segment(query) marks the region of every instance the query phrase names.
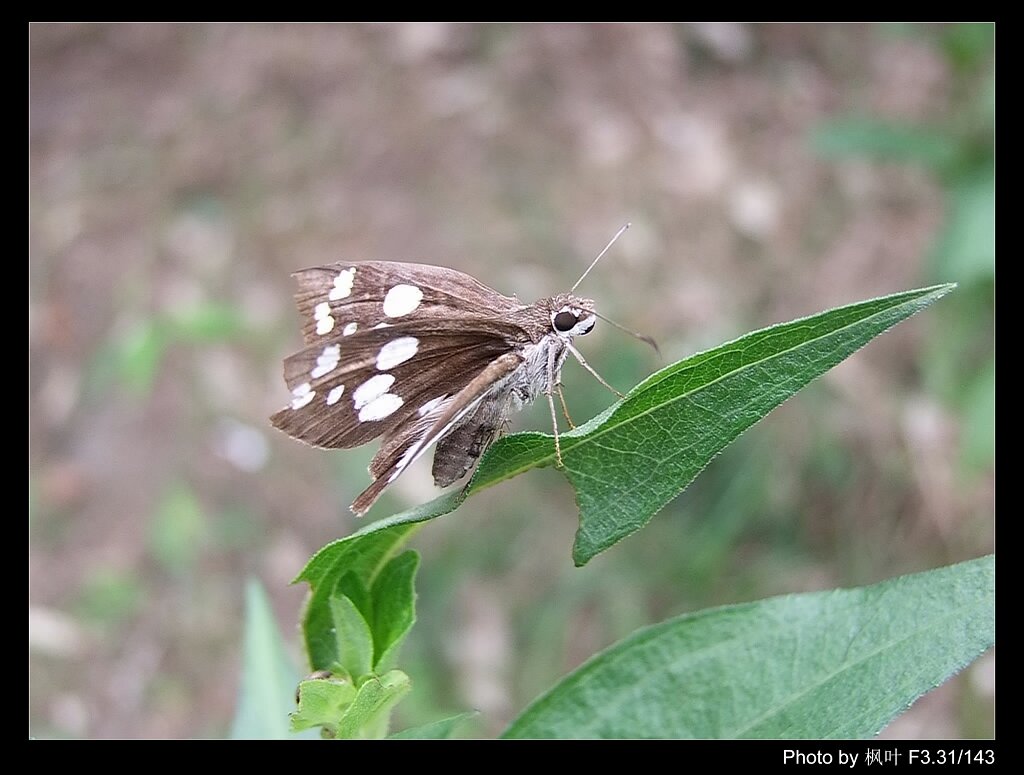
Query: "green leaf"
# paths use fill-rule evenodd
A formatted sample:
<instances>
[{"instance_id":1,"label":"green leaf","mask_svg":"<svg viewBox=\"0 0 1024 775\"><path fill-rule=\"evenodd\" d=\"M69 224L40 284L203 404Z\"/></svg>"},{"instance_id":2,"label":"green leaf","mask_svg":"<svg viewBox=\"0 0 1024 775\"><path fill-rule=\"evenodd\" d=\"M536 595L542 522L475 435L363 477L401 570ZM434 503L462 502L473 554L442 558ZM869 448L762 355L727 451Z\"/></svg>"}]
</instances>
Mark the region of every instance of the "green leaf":
<instances>
[{"instance_id":1,"label":"green leaf","mask_svg":"<svg viewBox=\"0 0 1024 775\"><path fill-rule=\"evenodd\" d=\"M817 376L831 368L879 334L949 292L953 286L945 285L888 296L828 311L818 315L763 329L665 368L634 388L627 398L587 424L561 436L564 472L576 490L581 520L572 552L578 566L646 524L656 512L680 493L719 452L745 430ZM483 462L472 485L474 490L543 463L553 463L554 453L551 437L540 434L522 434L503 440Z\"/></svg>"},{"instance_id":2,"label":"green leaf","mask_svg":"<svg viewBox=\"0 0 1024 775\"><path fill-rule=\"evenodd\" d=\"M311 669L329 669L338 659L337 647L330 601L336 594L336 588L347 574L353 574L364 586L369 587L379 571L417 527L416 521L405 522L395 518L378 522L359 532L329 544L314 555L294 581L310 583L311 591L303 622L303 636Z\"/></svg>"},{"instance_id":3,"label":"green leaf","mask_svg":"<svg viewBox=\"0 0 1024 775\"><path fill-rule=\"evenodd\" d=\"M373 589L373 634L375 650L373 668L377 673L388 668L403 640L415 622L415 596L414 579L419 560L417 552L407 551L388 562L375 579Z\"/></svg>"},{"instance_id":4,"label":"green leaf","mask_svg":"<svg viewBox=\"0 0 1024 775\"><path fill-rule=\"evenodd\" d=\"M349 597L369 621L374 621L373 604L363 601L368 597L367 592L353 598L355 581L364 588L372 589L374 580L398 550L419 527L420 523L454 510L464 499L462 491L447 493L429 503L373 523L328 545L312 556L293 583L306 582L312 589L303 619L302 631L311 670L330 670L332 665L339 660L330 603L331 598L340 593ZM384 643L377 651L379 659L394 652L401 640L395 640L395 632L401 629L400 621L403 617L409 620L402 633L407 632L416 616L412 607L415 601L411 577L405 592L393 592L400 598L384 600L385 596L381 590L374 594L387 609L382 618ZM404 615L395 609L405 604L411 607ZM415 564L407 572L415 572Z\"/></svg>"},{"instance_id":5,"label":"green leaf","mask_svg":"<svg viewBox=\"0 0 1024 775\"><path fill-rule=\"evenodd\" d=\"M315 554L292 583L306 582L315 588L334 582L343 572L352 571L363 577L372 577L402 543L416 531L421 523L454 510L463 500L461 492L453 490L429 502L369 524L355 533L328 544Z\"/></svg>"},{"instance_id":6,"label":"green leaf","mask_svg":"<svg viewBox=\"0 0 1024 775\"><path fill-rule=\"evenodd\" d=\"M374 646L369 624L354 603L347 596L337 595L330 599L331 613L335 631L337 662L349 675L357 679L371 672L372 666Z\"/></svg>"},{"instance_id":7,"label":"green leaf","mask_svg":"<svg viewBox=\"0 0 1024 775\"><path fill-rule=\"evenodd\" d=\"M368 625L372 618L372 602L367 584L368 580L362 578L354 572L345 572L337 581L334 591L334 596L345 596L354 604Z\"/></svg>"},{"instance_id":8,"label":"green leaf","mask_svg":"<svg viewBox=\"0 0 1024 775\"><path fill-rule=\"evenodd\" d=\"M389 736L389 739L449 739L453 738L455 730L465 722L479 715L476 711L459 714L439 721L407 729Z\"/></svg>"},{"instance_id":9,"label":"green leaf","mask_svg":"<svg viewBox=\"0 0 1024 775\"><path fill-rule=\"evenodd\" d=\"M334 676L329 678L306 679L300 682L298 689L299 700L297 710L291 715L290 728L295 731L324 727L334 734L338 721L356 697L357 690L348 678Z\"/></svg>"},{"instance_id":10,"label":"green leaf","mask_svg":"<svg viewBox=\"0 0 1024 775\"><path fill-rule=\"evenodd\" d=\"M258 582L250 579L246 588L245 627L239 700L230 735L234 739L283 739L297 737L290 733L288 709L293 706L295 690L301 675L289 658L266 596Z\"/></svg>"},{"instance_id":11,"label":"green leaf","mask_svg":"<svg viewBox=\"0 0 1024 775\"><path fill-rule=\"evenodd\" d=\"M857 738L873 736L917 698L959 671L994 643L994 555L889 581L863 588L786 596L685 615L637 632L593 658L526 709L503 735L510 738Z\"/></svg>"},{"instance_id":12,"label":"green leaf","mask_svg":"<svg viewBox=\"0 0 1024 775\"><path fill-rule=\"evenodd\" d=\"M637 385L627 397L583 425L561 435L563 472L575 489L580 510L580 525L572 551L578 566L646 524L664 505L677 496L720 451L750 426L807 384L886 330L950 292L956 286L947 284L899 293L826 311L817 315L766 328L668 366ZM387 534L453 511L467 495L537 467L555 464L553 436L530 431L504 437L489 448L466 488L373 524L356 535ZM311 560L324 567L338 561L336 541Z\"/></svg>"},{"instance_id":13,"label":"green leaf","mask_svg":"<svg viewBox=\"0 0 1024 775\"><path fill-rule=\"evenodd\" d=\"M411 685L407 675L397 670L393 670L379 677L373 676L366 680L359 688L355 698L347 708L338 723L336 735L339 739L366 738L379 738L385 736L390 709L409 691Z\"/></svg>"}]
</instances>

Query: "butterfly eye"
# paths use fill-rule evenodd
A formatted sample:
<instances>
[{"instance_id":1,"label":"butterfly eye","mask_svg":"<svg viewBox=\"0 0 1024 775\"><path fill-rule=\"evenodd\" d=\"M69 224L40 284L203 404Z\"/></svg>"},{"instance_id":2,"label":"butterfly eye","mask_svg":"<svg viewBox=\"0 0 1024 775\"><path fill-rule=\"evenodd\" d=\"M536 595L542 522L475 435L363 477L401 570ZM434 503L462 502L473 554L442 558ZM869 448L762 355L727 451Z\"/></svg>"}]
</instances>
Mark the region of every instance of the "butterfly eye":
<instances>
[{"instance_id":1,"label":"butterfly eye","mask_svg":"<svg viewBox=\"0 0 1024 775\"><path fill-rule=\"evenodd\" d=\"M553 317L553 324L555 329L561 332L566 332L572 329L578 322L578 317L570 311L561 311Z\"/></svg>"}]
</instances>

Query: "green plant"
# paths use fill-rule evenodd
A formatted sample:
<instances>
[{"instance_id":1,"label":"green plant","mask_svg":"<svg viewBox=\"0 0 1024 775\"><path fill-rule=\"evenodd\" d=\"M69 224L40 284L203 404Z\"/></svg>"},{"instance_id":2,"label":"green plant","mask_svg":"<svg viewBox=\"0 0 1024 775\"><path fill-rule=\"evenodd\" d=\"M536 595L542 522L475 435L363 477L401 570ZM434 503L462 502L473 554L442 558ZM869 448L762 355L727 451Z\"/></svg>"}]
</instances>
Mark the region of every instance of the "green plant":
<instances>
[{"instance_id":1,"label":"green plant","mask_svg":"<svg viewBox=\"0 0 1024 775\"><path fill-rule=\"evenodd\" d=\"M639 631L594 657L529 706L503 734L507 737L857 737L873 735L915 699L969 663L994 641L994 558L989 557L857 589L794 595L688 614ZM795 392L884 331L951 291L952 285L941 285L866 301L758 331L666 367L637 385L622 401L562 437L564 472L575 490L581 518L572 555L579 566L644 525L737 436ZM297 710L291 715L291 731L319 728L325 737L385 737L391 708L411 689L409 677L395 666L400 645L415 622L416 552L399 550L424 523L452 511L474 492L554 460L553 438L537 432L504 437L488 451L468 486L415 508L379 521L318 551L296 579L312 588L301 628L312 675L299 683ZM250 660L244 688L260 681L259 669L277 671L266 682L279 687L292 685L293 669L266 659ZM465 714L397 734L401 737L448 737ZM256 715L245 703L258 690L244 689L239 717ZM273 709L279 732L286 712L283 704Z\"/></svg>"}]
</instances>

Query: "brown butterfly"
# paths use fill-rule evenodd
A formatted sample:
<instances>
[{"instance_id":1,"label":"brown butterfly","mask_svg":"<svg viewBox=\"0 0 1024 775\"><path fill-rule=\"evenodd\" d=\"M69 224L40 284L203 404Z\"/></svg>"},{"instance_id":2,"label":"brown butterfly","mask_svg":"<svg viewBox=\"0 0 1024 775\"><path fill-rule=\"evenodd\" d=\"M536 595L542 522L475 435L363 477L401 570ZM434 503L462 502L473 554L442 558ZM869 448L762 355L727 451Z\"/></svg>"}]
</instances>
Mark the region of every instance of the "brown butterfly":
<instances>
[{"instance_id":1,"label":"brown butterfly","mask_svg":"<svg viewBox=\"0 0 1024 775\"><path fill-rule=\"evenodd\" d=\"M436 442L433 469L434 484L444 487L463 477L502 430L509 414L545 394L554 424L557 463L562 464L553 394L557 392L565 410L561 389L561 369L569 353L607 388L622 396L592 369L573 345L574 337L590 333L598 317L592 300L564 292L527 305L489 288L467 274L444 267L408 263L369 261L318 266L297 272L298 291L295 298L302 319L305 348L284 360L284 379L293 396L290 405L271 416L273 425L296 439L323 448L352 448L382 436L382 445L368 468L374 482L350 505L355 514L365 514L386 487ZM574 288L626 228L626 224L594 261Z\"/></svg>"}]
</instances>

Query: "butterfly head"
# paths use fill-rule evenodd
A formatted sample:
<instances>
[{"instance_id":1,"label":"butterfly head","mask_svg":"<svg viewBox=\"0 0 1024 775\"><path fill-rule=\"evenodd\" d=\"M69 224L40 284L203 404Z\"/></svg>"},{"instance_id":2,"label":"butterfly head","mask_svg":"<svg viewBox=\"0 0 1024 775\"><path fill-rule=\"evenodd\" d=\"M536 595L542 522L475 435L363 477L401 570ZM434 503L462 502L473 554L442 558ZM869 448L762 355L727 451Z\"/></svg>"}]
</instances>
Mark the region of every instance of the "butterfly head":
<instances>
[{"instance_id":1,"label":"butterfly head","mask_svg":"<svg viewBox=\"0 0 1024 775\"><path fill-rule=\"evenodd\" d=\"M592 330L596 322L596 316L594 312L594 301L569 294L562 294L552 298L550 306L550 319L551 329L554 334L565 339L571 340L576 336L587 334Z\"/></svg>"}]
</instances>

